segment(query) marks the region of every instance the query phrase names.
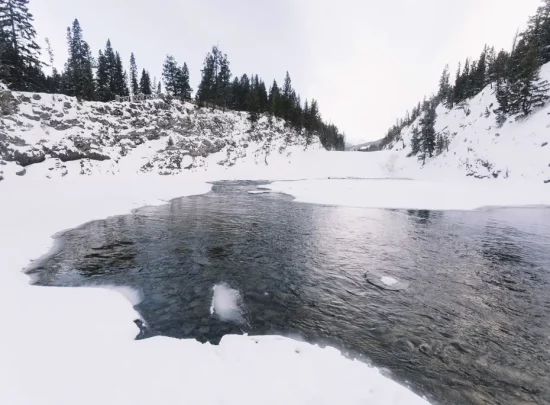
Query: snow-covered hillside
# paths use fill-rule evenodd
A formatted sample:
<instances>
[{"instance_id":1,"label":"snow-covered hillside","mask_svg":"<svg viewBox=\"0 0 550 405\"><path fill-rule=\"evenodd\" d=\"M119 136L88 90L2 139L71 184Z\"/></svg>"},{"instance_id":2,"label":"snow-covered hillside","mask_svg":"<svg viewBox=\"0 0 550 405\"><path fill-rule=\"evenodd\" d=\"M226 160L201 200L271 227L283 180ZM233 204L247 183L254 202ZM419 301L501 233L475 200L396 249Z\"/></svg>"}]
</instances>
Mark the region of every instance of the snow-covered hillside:
<instances>
[{"instance_id":1,"label":"snow-covered hillside","mask_svg":"<svg viewBox=\"0 0 550 405\"><path fill-rule=\"evenodd\" d=\"M121 103L79 102L75 98L61 95L10 92L3 86L0 90L0 163L0 176L5 177L11 174L25 175L27 166L39 163L40 170L46 177L63 176L70 174L155 172L161 174L172 174L187 170L205 168L209 165L232 166L237 160L246 158L267 164L271 154L287 154L294 150L305 150L306 140L292 129L286 128L283 121L275 118L271 125L266 117L262 117L253 130L245 112L213 110L174 100L168 103L160 99L136 103ZM316 137L309 149L320 149L319 144Z\"/></svg>"},{"instance_id":2,"label":"snow-covered hillside","mask_svg":"<svg viewBox=\"0 0 550 405\"><path fill-rule=\"evenodd\" d=\"M496 125L494 110L498 105L494 92L494 86L489 85L481 93L450 110L441 105L437 107L437 119L435 125L436 132L447 136L450 141L448 149L438 156L426 160L425 166L414 157L409 158L410 162L404 163L403 173L413 177L419 171L438 173L438 177L453 176L457 174L479 178L507 178L550 181L550 104L536 111L526 119L517 121L512 116L500 127ZM388 145L386 149L399 152L402 156L410 153L413 128L419 126L420 116L415 122L401 131L401 137ZM550 63L542 67L541 75L543 79L550 80Z\"/></svg>"}]
</instances>

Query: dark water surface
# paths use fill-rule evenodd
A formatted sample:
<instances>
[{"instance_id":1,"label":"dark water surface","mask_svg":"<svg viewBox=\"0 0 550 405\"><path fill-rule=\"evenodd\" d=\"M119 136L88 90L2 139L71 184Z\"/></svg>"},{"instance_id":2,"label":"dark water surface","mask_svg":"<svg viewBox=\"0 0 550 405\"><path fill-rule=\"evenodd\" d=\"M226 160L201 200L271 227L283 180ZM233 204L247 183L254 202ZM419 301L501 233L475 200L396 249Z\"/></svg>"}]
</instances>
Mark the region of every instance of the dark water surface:
<instances>
[{"instance_id":1,"label":"dark water surface","mask_svg":"<svg viewBox=\"0 0 550 405\"><path fill-rule=\"evenodd\" d=\"M104 284L130 286L142 292L144 300L137 308L147 324L141 337L160 335L216 342L226 333L281 334L323 344L327 343L391 371L391 376L440 404L550 404L550 209L504 209L474 212L441 212L367 209L300 204L281 194L251 195L255 182L217 182L210 194L174 200L169 206L142 208L132 214L90 223L60 235L60 248L31 271L41 285L72 286ZM211 312L213 287L237 290L240 297L237 317L226 321ZM398 283L386 289L381 277L394 277Z\"/></svg>"}]
</instances>

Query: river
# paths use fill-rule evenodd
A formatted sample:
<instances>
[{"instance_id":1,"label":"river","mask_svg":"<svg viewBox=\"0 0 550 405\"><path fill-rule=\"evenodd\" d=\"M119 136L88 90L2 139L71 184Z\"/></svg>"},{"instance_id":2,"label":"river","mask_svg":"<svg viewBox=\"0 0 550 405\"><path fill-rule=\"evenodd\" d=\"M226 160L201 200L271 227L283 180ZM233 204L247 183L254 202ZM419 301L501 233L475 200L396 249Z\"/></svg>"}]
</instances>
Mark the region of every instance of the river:
<instances>
[{"instance_id":1,"label":"river","mask_svg":"<svg viewBox=\"0 0 550 405\"><path fill-rule=\"evenodd\" d=\"M389 377L406 384L436 404L550 404L550 209L498 209L472 212L366 209L295 203L290 196L272 193L256 194L255 182L219 182L209 194L178 199L165 206L140 208L131 214L92 222L59 235L54 251L29 271L37 285L51 286L117 285L133 287L144 299L136 308L144 319L139 338L161 335L217 343L225 333L279 334L341 349L344 353L382 368Z\"/></svg>"}]
</instances>

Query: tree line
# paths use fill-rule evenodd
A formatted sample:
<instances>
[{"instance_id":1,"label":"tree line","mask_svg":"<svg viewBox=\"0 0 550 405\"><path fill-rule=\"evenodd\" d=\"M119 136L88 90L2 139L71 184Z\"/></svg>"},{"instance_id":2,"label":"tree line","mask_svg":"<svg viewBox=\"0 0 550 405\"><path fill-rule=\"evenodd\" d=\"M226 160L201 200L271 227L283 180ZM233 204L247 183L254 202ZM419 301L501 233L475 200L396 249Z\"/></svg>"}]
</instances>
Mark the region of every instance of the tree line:
<instances>
[{"instance_id":1,"label":"tree line","mask_svg":"<svg viewBox=\"0 0 550 405\"><path fill-rule=\"evenodd\" d=\"M113 47L111 41L107 40L105 47L94 57L90 48L83 35L83 31L77 18L67 30L68 58L61 73L54 66L54 54L48 40L46 49L52 73L46 75L43 70L46 64L40 61L40 48L36 42L36 32L33 26L33 17L28 8L29 0L0 0L0 79L14 90L65 94L76 97L80 100L108 102L114 100L116 96L162 94L161 81L151 77L146 68L139 71L134 53L130 55L129 74L125 69L120 55ZM256 74L232 77L228 57L215 45L205 58L199 86L194 97L198 105L248 112L251 125L255 126L262 114L266 114L271 124L274 116L285 120L286 125L305 135L309 142L314 134L318 134L323 146L329 149L344 150L344 137L335 125L325 123L320 116L318 103L314 100L302 102L300 97L292 87L290 76L287 71L283 86L279 87L275 80L268 90L264 81ZM193 100L193 90L190 85L190 75L187 63L179 64L173 56L167 55L162 67L162 81L166 95L183 100Z\"/></svg>"},{"instance_id":2,"label":"tree line","mask_svg":"<svg viewBox=\"0 0 550 405\"><path fill-rule=\"evenodd\" d=\"M448 64L444 69L439 81L438 92L417 105L389 129L379 146L383 147L399 139L404 128L413 124L420 117L419 126L412 128L411 155L417 156L422 160L442 152L447 148L449 141L445 134L436 133L433 127L436 117L436 107L441 104L448 109L461 108L468 114L467 100L479 93L488 86L495 94L498 104L491 112L488 106L485 112L486 118L494 113L497 125L503 125L510 116L517 120L529 116L537 108L544 106L550 98L550 84L545 80L541 80L540 74L541 66L550 62L550 0L544 0L534 16L530 17L526 30L517 33L510 51L502 49L497 53L494 48L486 45L477 59L466 59L465 63L459 64L452 82Z\"/></svg>"}]
</instances>

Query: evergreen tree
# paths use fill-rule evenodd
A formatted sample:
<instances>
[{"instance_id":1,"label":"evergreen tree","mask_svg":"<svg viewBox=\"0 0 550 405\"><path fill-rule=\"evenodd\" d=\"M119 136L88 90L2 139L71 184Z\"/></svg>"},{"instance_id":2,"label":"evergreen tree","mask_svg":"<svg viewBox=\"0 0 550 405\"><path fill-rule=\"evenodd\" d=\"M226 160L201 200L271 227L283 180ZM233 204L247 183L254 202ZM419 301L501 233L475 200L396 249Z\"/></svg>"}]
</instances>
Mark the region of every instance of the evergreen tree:
<instances>
[{"instance_id":1,"label":"evergreen tree","mask_svg":"<svg viewBox=\"0 0 550 405\"><path fill-rule=\"evenodd\" d=\"M456 74L455 79L455 84L453 88L453 92L452 101L450 107L451 107L459 103L463 98L463 82L461 72L461 64L459 63Z\"/></svg>"},{"instance_id":2,"label":"evergreen tree","mask_svg":"<svg viewBox=\"0 0 550 405\"><path fill-rule=\"evenodd\" d=\"M135 95L139 94L140 91L138 83L138 70L134 54L132 51L130 58L130 89L132 94Z\"/></svg>"},{"instance_id":3,"label":"evergreen tree","mask_svg":"<svg viewBox=\"0 0 550 405\"><path fill-rule=\"evenodd\" d=\"M510 111L513 115L519 113L525 116L529 115L534 107L542 107L550 97L548 94L550 87L547 81L541 81L540 76L540 63L536 47L532 45L525 51L521 50L523 56L512 83L510 91Z\"/></svg>"},{"instance_id":4,"label":"evergreen tree","mask_svg":"<svg viewBox=\"0 0 550 405\"><path fill-rule=\"evenodd\" d=\"M433 102L428 102L424 112L424 115L420 121L421 128L421 152L425 155L432 157L434 153L435 149L436 136L434 126L436 118L435 106Z\"/></svg>"},{"instance_id":5,"label":"evergreen tree","mask_svg":"<svg viewBox=\"0 0 550 405\"><path fill-rule=\"evenodd\" d=\"M112 85L111 87L116 95L125 96L129 96L129 89L127 83L127 74L124 70L121 58L118 52L115 52L115 64L112 73L111 81Z\"/></svg>"},{"instance_id":6,"label":"evergreen tree","mask_svg":"<svg viewBox=\"0 0 550 405\"><path fill-rule=\"evenodd\" d=\"M110 86L110 74L107 59L100 49L98 56L97 62L96 81L96 96L97 100L105 102L109 101L113 99Z\"/></svg>"},{"instance_id":7,"label":"evergreen tree","mask_svg":"<svg viewBox=\"0 0 550 405\"><path fill-rule=\"evenodd\" d=\"M486 44L484 49L480 56L479 60L474 71L474 80L473 78L474 86L473 85L474 90L472 96L483 90L487 83L487 79L486 75L487 71L487 57L489 50Z\"/></svg>"},{"instance_id":8,"label":"evergreen tree","mask_svg":"<svg viewBox=\"0 0 550 405\"><path fill-rule=\"evenodd\" d=\"M40 48L35 41L36 32L33 26L33 17L27 7L29 0L0 0L0 66L0 79L5 80L8 85L15 90L28 91L41 90L43 83L43 75L41 71L42 64L39 59L40 55Z\"/></svg>"},{"instance_id":9,"label":"evergreen tree","mask_svg":"<svg viewBox=\"0 0 550 405\"><path fill-rule=\"evenodd\" d=\"M281 116L284 120L288 122L292 119L293 101L293 91L291 83L291 79L288 70L285 76L281 97Z\"/></svg>"},{"instance_id":10,"label":"evergreen tree","mask_svg":"<svg viewBox=\"0 0 550 405\"><path fill-rule=\"evenodd\" d=\"M439 102L444 102L446 106L449 103L447 103L451 89L450 80L449 65L446 65L444 70L440 78L439 89L437 97Z\"/></svg>"},{"instance_id":11,"label":"evergreen tree","mask_svg":"<svg viewBox=\"0 0 550 405\"><path fill-rule=\"evenodd\" d=\"M180 73L177 63L174 57L168 54L163 65L163 70L162 75L166 92L170 95L174 95L177 91L178 83L178 76Z\"/></svg>"},{"instance_id":12,"label":"evergreen tree","mask_svg":"<svg viewBox=\"0 0 550 405\"><path fill-rule=\"evenodd\" d=\"M267 90L265 84L261 79L256 90L258 94L260 111L263 113L267 111L268 109L268 97Z\"/></svg>"},{"instance_id":13,"label":"evergreen tree","mask_svg":"<svg viewBox=\"0 0 550 405\"><path fill-rule=\"evenodd\" d=\"M176 86L174 91L174 95L184 100L190 100L191 98L192 89L189 83L189 71L185 62L181 69L178 69L176 75Z\"/></svg>"},{"instance_id":14,"label":"evergreen tree","mask_svg":"<svg viewBox=\"0 0 550 405\"><path fill-rule=\"evenodd\" d=\"M75 19L71 28L67 28L67 36L69 48L69 57L65 69L67 89L68 94L75 96L80 99L89 100L93 100L95 89L92 68L93 62L89 46L83 39L82 30L78 21Z\"/></svg>"},{"instance_id":15,"label":"evergreen tree","mask_svg":"<svg viewBox=\"0 0 550 405\"><path fill-rule=\"evenodd\" d=\"M222 54L220 51L218 60L219 66L219 70L218 74L216 78L216 104L224 108L224 111L230 103L232 97L231 92L231 72L229 66L229 62L226 54Z\"/></svg>"},{"instance_id":16,"label":"evergreen tree","mask_svg":"<svg viewBox=\"0 0 550 405\"><path fill-rule=\"evenodd\" d=\"M248 94L251 88L250 81L247 75L243 74L241 77L239 84L238 93L236 96L237 101L239 110L248 110L247 101Z\"/></svg>"},{"instance_id":17,"label":"evergreen tree","mask_svg":"<svg viewBox=\"0 0 550 405\"><path fill-rule=\"evenodd\" d=\"M112 47L110 40L108 38L105 50L103 54L105 58L105 68L107 72L108 80L108 88L109 90L105 92L106 97L106 101L110 101L115 99L115 95L121 95L117 93L116 83L114 79L115 73L116 60L115 53Z\"/></svg>"},{"instance_id":18,"label":"evergreen tree","mask_svg":"<svg viewBox=\"0 0 550 405\"><path fill-rule=\"evenodd\" d=\"M411 151L410 156L415 156L420 152L421 142L421 134L417 126L415 126L412 131L411 146Z\"/></svg>"},{"instance_id":19,"label":"evergreen tree","mask_svg":"<svg viewBox=\"0 0 550 405\"><path fill-rule=\"evenodd\" d=\"M259 101L257 92L253 91L248 91L247 95L246 104L246 110L250 113L248 118L251 123L252 128L255 128L256 124L259 119L260 113L259 108Z\"/></svg>"},{"instance_id":20,"label":"evergreen tree","mask_svg":"<svg viewBox=\"0 0 550 405\"><path fill-rule=\"evenodd\" d=\"M202 105L206 102L223 107L224 108L233 102L232 91L231 74L227 55L222 53L216 45L207 55L204 62L201 79L197 93L197 99Z\"/></svg>"},{"instance_id":21,"label":"evergreen tree","mask_svg":"<svg viewBox=\"0 0 550 405\"><path fill-rule=\"evenodd\" d=\"M160 80L157 85L157 90L156 88L157 94L157 95L161 95L162 93L162 88Z\"/></svg>"},{"instance_id":22,"label":"evergreen tree","mask_svg":"<svg viewBox=\"0 0 550 405\"><path fill-rule=\"evenodd\" d=\"M281 108L281 96L279 88L276 81L274 80L272 85L270 91L268 98L268 106L269 104L268 110L271 115L278 117L282 117Z\"/></svg>"},{"instance_id":23,"label":"evergreen tree","mask_svg":"<svg viewBox=\"0 0 550 405\"><path fill-rule=\"evenodd\" d=\"M152 94L152 90L150 77L148 72L144 69L143 68L141 75L139 86L139 92L142 94L146 95L150 95Z\"/></svg>"}]
</instances>

